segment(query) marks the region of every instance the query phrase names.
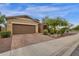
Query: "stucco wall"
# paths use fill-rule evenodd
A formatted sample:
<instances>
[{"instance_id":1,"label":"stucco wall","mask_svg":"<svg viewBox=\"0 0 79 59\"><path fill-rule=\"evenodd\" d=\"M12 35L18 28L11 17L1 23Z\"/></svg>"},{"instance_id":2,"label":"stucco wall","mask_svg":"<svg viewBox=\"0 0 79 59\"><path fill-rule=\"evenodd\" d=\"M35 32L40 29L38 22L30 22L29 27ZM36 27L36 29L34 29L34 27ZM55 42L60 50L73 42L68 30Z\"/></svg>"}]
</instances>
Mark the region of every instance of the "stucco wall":
<instances>
[{"instance_id":1,"label":"stucco wall","mask_svg":"<svg viewBox=\"0 0 79 59\"><path fill-rule=\"evenodd\" d=\"M12 24L22 24L31 25L35 25L36 27L36 33L38 33L38 23L33 21L33 20L26 18L18 18L14 19L8 19L7 22L7 29L9 32L10 30L12 34Z\"/></svg>"}]
</instances>

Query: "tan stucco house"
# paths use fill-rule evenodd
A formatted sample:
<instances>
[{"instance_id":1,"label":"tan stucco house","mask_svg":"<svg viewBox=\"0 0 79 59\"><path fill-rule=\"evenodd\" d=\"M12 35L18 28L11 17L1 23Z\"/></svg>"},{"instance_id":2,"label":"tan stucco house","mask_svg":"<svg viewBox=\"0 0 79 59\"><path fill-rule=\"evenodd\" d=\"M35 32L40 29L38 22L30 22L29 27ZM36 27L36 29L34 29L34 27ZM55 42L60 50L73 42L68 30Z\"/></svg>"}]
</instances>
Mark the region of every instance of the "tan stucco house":
<instances>
[{"instance_id":1,"label":"tan stucco house","mask_svg":"<svg viewBox=\"0 0 79 59\"><path fill-rule=\"evenodd\" d=\"M39 21L35 20L28 16L24 15L19 15L21 16L11 16L6 18L7 20L7 31L11 31L12 34L26 34L35 33L39 33L40 30Z\"/></svg>"}]
</instances>

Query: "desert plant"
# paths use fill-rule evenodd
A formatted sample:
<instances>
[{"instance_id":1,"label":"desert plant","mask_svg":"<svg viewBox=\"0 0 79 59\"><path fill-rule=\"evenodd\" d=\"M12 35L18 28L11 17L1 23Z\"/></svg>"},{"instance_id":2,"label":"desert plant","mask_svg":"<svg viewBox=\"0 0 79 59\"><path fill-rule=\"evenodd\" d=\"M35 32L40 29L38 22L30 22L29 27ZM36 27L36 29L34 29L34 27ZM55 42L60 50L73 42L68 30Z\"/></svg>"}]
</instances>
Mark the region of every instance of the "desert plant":
<instances>
[{"instance_id":1,"label":"desert plant","mask_svg":"<svg viewBox=\"0 0 79 59\"><path fill-rule=\"evenodd\" d=\"M48 30L46 29L44 29L43 33L44 35L48 35Z\"/></svg>"},{"instance_id":2,"label":"desert plant","mask_svg":"<svg viewBox=\"0 0 79 59\"><path fill-rule=\"evenodd\" d=\"M59 32L62 36L67 30L67 28L61 28Z\"/></svg>"},{"instance_id":3,"label":"desert plant","mask_svg":"<svg viewBox=\"0 0 79 59\"><path fill-rule=\"evenodd\" d=\"M52 27L50 30L50 34L54 34L54 29Z\"/></svg>"},{"instance_id":4,"label":"desert plant","mask_svg":"<svg viewBox=\"0 0 79 59\"><path fill-rule=\"evenodd\" d=\"M4 31L0 32L0 34L1 38L7 38L11 36L11 32L9 31Z\"/></svg>"},{"instance_id":5,"label":"desert plant","mask_svg":"<svg viewBox=\"0 0 79 59\"><path fill-rule=\"evenodd\" d=\"M6 16L1 14L0 12L0 26L6 30L7 25ZM3 26L2 27L2 25L3 25Z\"/></svg>"},{"instance_id":6,"label":"desert plant","mask_svg":"<svg viewBox=\"0 0 79 59\"><path fill-rule=\"evenodd\" d=\"M55 34L57 34L58 31L56 30L59 30L58 27L68 27L69 25L68 21L67 21L64 19L60 17L59 17L52 19L48 17L47 17L43 19L43 23L47 25L49 30L51 30L48 32ZM53 28L53 30L50 29ZM63 30L64 32L64 29ZM61 31L62 31L62 30L61 29Z\"/></svg>"}]
</instances>

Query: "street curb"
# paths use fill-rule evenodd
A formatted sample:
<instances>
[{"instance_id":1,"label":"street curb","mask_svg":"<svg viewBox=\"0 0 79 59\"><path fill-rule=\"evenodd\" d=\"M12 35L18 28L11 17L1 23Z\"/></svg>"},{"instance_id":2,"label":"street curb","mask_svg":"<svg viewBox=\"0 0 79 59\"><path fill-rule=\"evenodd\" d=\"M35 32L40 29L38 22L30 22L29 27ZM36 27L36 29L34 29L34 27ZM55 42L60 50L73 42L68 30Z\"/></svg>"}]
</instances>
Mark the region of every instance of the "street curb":
<instances>
[{"instance_id":1,"label":"street curb","mask_svg":"<svg viewBox=\"0 0 79 59\"><path fill-rule=\"evenodd\" d=\"M72 52L76 49L79 44L79 42L76 43L65 52L62 56L71 56Z\"/></svg>"}]
</instances>

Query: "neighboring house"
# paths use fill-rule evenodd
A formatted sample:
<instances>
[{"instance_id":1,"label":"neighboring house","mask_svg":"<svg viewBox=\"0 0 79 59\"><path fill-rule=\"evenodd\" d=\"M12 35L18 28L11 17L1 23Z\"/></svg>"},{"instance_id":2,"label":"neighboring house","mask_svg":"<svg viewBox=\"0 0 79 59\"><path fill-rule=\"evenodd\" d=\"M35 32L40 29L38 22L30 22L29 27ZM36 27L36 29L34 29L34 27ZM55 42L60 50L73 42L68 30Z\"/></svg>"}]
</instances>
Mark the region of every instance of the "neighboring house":
<instances>
[{"instance_id":1,"label":"neighboring house","mask_svg":"<svg viewBox=\"0 0 79 59\"><path fill-rule=\"evenodd\" d=\"M6 26L7 30L7 31L11 31L12 34L29 34L42 32L40 30L40 25L39 21L31 18L31 17L23 15L19 15L21 16L11 16L6 18L7 22L7 28Z\"/></svg>"}]
</instances>

